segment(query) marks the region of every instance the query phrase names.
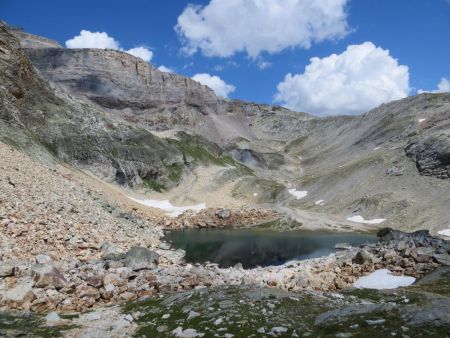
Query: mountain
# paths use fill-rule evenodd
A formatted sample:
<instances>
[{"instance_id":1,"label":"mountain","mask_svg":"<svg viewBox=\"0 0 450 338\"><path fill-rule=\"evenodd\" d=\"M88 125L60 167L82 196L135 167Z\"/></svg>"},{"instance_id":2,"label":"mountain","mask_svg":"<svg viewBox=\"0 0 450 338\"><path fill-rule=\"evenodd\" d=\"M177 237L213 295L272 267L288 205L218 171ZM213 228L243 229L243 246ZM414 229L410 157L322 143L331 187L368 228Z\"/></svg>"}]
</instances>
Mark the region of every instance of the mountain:
<instances>
[{"instance_id":1,"label":"mountain","mask_svg":"<svg viewBox=\"0 0 450 338\"><path fill-rule=\"evenodd\" d=\"M62 161L91 172L105 180L139 189L145 187L153 191L154 196L185 201L207 202L214 206L263 205L277 209L298 226L313 228L352 229L358 225L347 220L350 216L361 215L366 218L384 218L386 225L405 229L428 228L435 231L448 225L450 196L450 94L423 94L385 104L361 116L340 116L321 118L280 107L218 98L211 89L181 75L164 73L140 59L121 51L93 49L65 49L50 40L1 25L2 49L0 71L6 81L2 84L1 139L46 161ZM305 197L297 199L289 193L288 188L307 192Z\"/></svg>"}]
</instances>

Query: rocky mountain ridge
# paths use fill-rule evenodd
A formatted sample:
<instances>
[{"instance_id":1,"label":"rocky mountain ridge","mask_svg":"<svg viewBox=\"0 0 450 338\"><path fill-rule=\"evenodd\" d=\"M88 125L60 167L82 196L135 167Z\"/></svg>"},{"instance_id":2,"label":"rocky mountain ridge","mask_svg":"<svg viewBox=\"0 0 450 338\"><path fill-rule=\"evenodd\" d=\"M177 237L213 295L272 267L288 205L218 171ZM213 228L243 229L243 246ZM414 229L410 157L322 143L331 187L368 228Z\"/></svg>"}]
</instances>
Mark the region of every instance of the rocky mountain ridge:
<instances>
[{"instance_id":1,"label":"rocky mountain ridge","mask_svg":"<svg viewBox=\"0 0 450 338\"><path fill-rule=\"evenodd\" d=\"M450 94L424 94L385 104L361 116L340 116L320 118L279 107L218 98L211 89L181 75L164 73L140 59L120 51L92 49L67 49L51 44L50 48L45 39L5 27L2 33L10 52L27 67L30 79L20 85L26 89L16 93L22 102L12 100L9 106L16 114L7 113L7 119L15 121L21 133L32 133L28 143L39 148L42 144L60 159L92 172L102 178L129 186L145 186L153 191L162 192L196 177L199 194L194 196L192 187L185 189L187 200L202 202L201 189L215 189L226 182L230 196L244 205L265 204L285 212L299 224L317 224L320 228L330 223L320 215L335 215L344 222L352 215L387 219L390 225L413 229L424 226L436 231L446 225L450 166L449 155ZM212 165L237 168L229 173L214 174L201 184L194 168ZM286 188L306 191L305 197L295 200ZM4 65L6 72L25 73L11 64ZM2 137L17 142L17 136ZM21 47L11 33L21 41Z\"/></svg>"}]
</instances>

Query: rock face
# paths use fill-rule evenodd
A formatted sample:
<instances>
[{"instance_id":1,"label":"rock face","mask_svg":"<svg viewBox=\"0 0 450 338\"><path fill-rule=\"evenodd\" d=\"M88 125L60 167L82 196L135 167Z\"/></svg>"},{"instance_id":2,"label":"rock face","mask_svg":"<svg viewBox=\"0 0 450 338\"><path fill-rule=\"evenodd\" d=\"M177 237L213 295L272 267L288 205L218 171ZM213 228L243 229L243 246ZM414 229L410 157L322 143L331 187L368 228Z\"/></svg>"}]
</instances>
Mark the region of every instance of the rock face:
<instances>
[{"instance_id":1,"label":"rock face","mask_svg":"<svg viewBox=\"0 0 450 338\"><path fill-rule=\"evenodd\" d=\"M178 75L161 72L146 62L129 54L113 50L87 49L51 49L45 48L37 49L33 48L25 50L32 62L45 76L61 86L70 93L79 97L85 98L112 112L119 113L131 120L137 115L154 115L158 116L162 128L166 119L180 119L181 123L189 124L194 122L196 113L207 114L217 110L218 100L211 89L195 81ZM148 121L149 124L157 121Z\"/></svg>"},{"instance_id":2,"label":"rock face","mask_svg":"<svg viewBox=\"0 0 450 338\"><path fill-rule=\"evenodd\" d=\"M439 178L446 179L450 178L450 133L436 136L431 136L425 139L417 141L408 145L408 146L405 150L407 155L415 161L417 168L422 175L435 176Z\"/></svg>"}]
</instances>

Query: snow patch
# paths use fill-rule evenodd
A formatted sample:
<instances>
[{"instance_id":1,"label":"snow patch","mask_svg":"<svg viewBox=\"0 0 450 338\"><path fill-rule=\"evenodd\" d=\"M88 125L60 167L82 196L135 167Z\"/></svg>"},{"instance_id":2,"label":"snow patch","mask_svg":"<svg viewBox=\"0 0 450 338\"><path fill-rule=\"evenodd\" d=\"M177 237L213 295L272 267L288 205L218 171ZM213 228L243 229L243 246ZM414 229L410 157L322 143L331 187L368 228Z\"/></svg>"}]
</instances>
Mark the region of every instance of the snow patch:
<instances>
[{"instance_id":1,"label":"snow patch","mask_svg":"<svg viewBox=\"0 0 450 338\"><path fill-rule=\"evenodd\" d=\"M382 147L377 146L379 147L375 147L373 150L375 151L380 149Z\"/></svg>"},{"instance_id":2,"label":"snow patch","mask_svg":"<svg viewBox=\"0 0 450 338\"><path fill-rule=\"evenodd\" d=\"M387 269L381 269L375 271L367 276L361 277L352 285L357 288L382 289L391 289L408 286L414 283L416 279L414 277L406 276L398 276L392 275L391 271Z\"/></svg>"},{"instance_id":3,"label":"snow patch","mask_svg":"<svg viewBox=\"0 0 450 338\"><path fill-rule=\"evenodd\" d=\"M417 122L421 123L425 121L427 119L423 118L422 118L417 120L419 121Z\"/></svg>"},{"instance_id":4,"label":"snow patch","mask_svg":"<svg viewBox=\"0 0 450 338\"><path fill-rule=\"evenodd\" d=\"M438 234L443 236L450 237L450 229L445 229L438 231Z\"/></svg>"},{"instance_id":5,"label":"snow patch","mask_svg":"<svg viewBox=\"0 0 450 338\"><path fill-rule=\"evenodd\" d=\"M196 205L190 206L182 206L180 207L172 205L169 200L160 200L140 199L136 199L131 197L127 197L140 204L150 207L156 208L165 211L168 216L172 217L176 217L180 215L186 211L190 210L198 212L206 208L206 203L201 203Z\"/></svg>"},{"instance_id":6,"label":"snow patch","mask_svg":"<svg viewBox=\"0 0 450 338\"><path fill-rule=\"evenodd\" d=\"M365 220L362 216L358 215L350 217L348 217L347 220L358 223L371 224L378 224L383 222L387 220L386 219L380 218L379 219Z\"/></svg>"},{"instance_id":7,"label":"snow patch","mask_svg":"<svg viewBox=\"0 0 450 338\"><path fill-rule=\"evenodd\" d=\"M325 203L324 204L325 201L321 199L317 201L316 200L315 205L323 206Z\"/></svg>"},{"instance_id":8,"label":"snow patch","mask_svg":"<svg viewBox=\"0 0 450 338\"><path fill-rule=\"evenodd\" d=\"M288 191L291 195L295 196L297 200L303 198L307 196L307 191L299 191L295 189L288 189Z\"/></svg>"}]
</instances>

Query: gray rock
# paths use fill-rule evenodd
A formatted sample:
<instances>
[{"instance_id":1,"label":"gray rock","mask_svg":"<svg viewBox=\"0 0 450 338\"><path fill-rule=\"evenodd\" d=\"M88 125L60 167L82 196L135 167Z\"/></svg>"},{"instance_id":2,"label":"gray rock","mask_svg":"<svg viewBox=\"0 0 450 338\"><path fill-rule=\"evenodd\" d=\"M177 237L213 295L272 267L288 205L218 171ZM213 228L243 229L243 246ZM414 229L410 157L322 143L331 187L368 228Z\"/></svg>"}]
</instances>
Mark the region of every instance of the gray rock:
<instances>
[{"instance_id":1,"label":"gray rock","mask_svg":"<svg viewBox=\"0 0 450 338\"><path fill-rule=\"evenodd\" d=\"M366 315L372 313L380 313L385 312L387 313L394 310L397 306L393 304L360 304L326 312L316 317L315 324L317 326L322 326L324 327L333 326L352 317L360 315Z\"/></svg>"},{"instance_id":2,"label":"gray rock","mask_svg":"<svg viewBox=\"0 0 450 338\"><path fill-rule=\"evenodd\" d=\"M102 254L102 258L105 259L107 259L112 256L116 255L118 251L116 246L112 243L110 242L106 242L101 245L100 250Z\"/></svg>"},{"instance_id":3,"label":"gray rock","mask_svg":"<svg viewBox=\"0 0 450 338\"><path fill-rule=\"evenodd\" d=\"M360 265L373 263L375 258L374 255L367 251L363 249L359 250L353 259L353 262Z\"/></svg>"},{"instance_id":4,"label":"gray rock","mask_svg":"<svg viewBox=\"0 0 450 338\"><path fill-rule=\"evenodd\" d=\"M336 244L335 244L334 248L338 250L347 250L353 247L348 243L338 243Z\"/></svg>"},{"instance_id":5,"label":"gray rock","mask_svg":"<svg viewBox=\"0 0 450 338\"><path fill-rule=\"evenodd\" d=\"M405 148L406 155L410 157L415 161L417 169L422 175L435 176L439 178L446 179L450 178L450 135L448 134L440 133L411 143Z\"/></svg>"},{"instance_id":6,"label":"gray rock","mask_svg":"<svg viewBox=\"0 0 450 338\"><path fill-rule=\"evenodd\" d=\"M216 213L217 217L221 219L227 219L231 217L231 213L230 209L224 209L220 210L220 211Z\"/></svg>"},{"instance_id":7,"label":"gray rock","mask_svg":"<svg viewBox=\"0 0 450 338\"><path fill-rule=\"evenodd\" d=\"M443 299L434 300L429 303L422 304L416 305L409 305L404 307L400 313L401 318L406 321L409 325L414 326L430 325L433 326L450 326L450 300L445 298Z\"/></svg>"},{"instance_id":8,"label":"gray rock","mask_svg":"<svg viewBox=\"0 0 450 338\"><path fill-rule=\"evenodd\" d=\"M440 264L441 264L445 266L450 266L450 255L449 255L446 253L434 253L432 257Z\"/></svg>"},{"instance_id":9,"label":"gray rock","mask_svg":"<svg viewBox=\"0 0 450 338\"><path fill-rule=\"evenodd\" d=\"M159 260L159 255L155 252L143 247L132 247L125 255L124 262L126 266L130 268L134 271L145 269L152 269L156 268Z\"/></svg>"},{"instance_id":10,"label":"gray rock","mask_svg":"<svg viewBox=\"0 0 450 338\"><path fill-rule=\"evenodd\" d=\"M386 321L387 320L380 318L382 319L378 319L366 320L366 323L371 326L384 324Z\"/></svg>"},{"instance_id":11,"label":"gray rock","mask_svg":"<svg viewBox=\"0 0 450 338\"><path fill-rule=\"evenodd\" d=\"M187 320L191 320L192 319L200 316L200 313L194 311L190 311L188 315Z\"/></svg>"},{"instance_id":12,"label":"gray rock","mask_svg":"<svg viewBox=\"0 0 450 338\"><path fill-rule=\"evenodd\" d=\"M51 262L52 260L48 255L42 254L38 254L35 258L37 264L46 264Z\"/></svg>"},{"instance_id":13,"label":"gray rock","mask_svg":"<svg viewBox=\"0 0 450 338\"><path fill-rule=\"evenodd\" d=\"M15 270L16 270L15 266L9 263L0 262L0 277L5 277L12 276L15 274Z\"/></svg>"},{"instance_id":14,"label":"gray rock","mask_svg":"<svg viewBox=\"0 0 450 338\"><path fill-rule=\"evenodd\" d=\"M386 170L386 174L390 176L402 176L404 173L404 168L398 166L394 166L394 167L389 168Z\"/></svg>"}]
</instances>

